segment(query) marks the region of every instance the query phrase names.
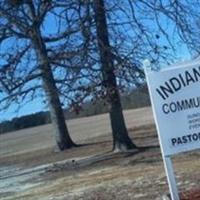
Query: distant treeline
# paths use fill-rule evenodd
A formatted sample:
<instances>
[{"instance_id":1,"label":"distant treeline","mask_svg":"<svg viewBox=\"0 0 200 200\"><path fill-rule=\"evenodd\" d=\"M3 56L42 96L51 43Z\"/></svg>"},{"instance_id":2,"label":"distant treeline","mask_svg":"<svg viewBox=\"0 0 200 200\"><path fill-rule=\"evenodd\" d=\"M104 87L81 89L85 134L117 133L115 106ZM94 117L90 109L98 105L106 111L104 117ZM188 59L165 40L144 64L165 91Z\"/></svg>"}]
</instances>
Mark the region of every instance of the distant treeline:
<instances>
[{"instance_id":1,"label":"distant treeline","mask_svg":"<svg viewBox=\"0 0 200 200\"><path fill-rule=\"evenodd\" d=\"M36 113L20 117L16 118L11 119L13 120L7 121L3 121L5 122L0 123L0 134L17 130L26 128L31 127L37 126L45 124L50 123L50 121L49 112L39 112L37 113Z\"/></svg>"},{"instance_id":2,"label":"distant treeline","mask_svg":"<svg viewBox=\"0 0 200 200\"><path fill-rule=\"evenodd\" d=\"M50 120L50 116L48 111L44 112L40 112L16 118L14 118L11 120L0 123L0 134L26 128L42 125L52 122ZM138 89L127 93L121 96L122 106L123 104L123 109L130 109L148 106L150 105L149 95L148 94L146 86L145 86ZM67 119L73 119L73 118L89 116L100 114L108 112L108 108L103 100L100 100L96 102L88 102L84 103L78 113L73 111L70 110L72 109L67 109L64 111L66 120Z\"/></svg>"}]
</instances>

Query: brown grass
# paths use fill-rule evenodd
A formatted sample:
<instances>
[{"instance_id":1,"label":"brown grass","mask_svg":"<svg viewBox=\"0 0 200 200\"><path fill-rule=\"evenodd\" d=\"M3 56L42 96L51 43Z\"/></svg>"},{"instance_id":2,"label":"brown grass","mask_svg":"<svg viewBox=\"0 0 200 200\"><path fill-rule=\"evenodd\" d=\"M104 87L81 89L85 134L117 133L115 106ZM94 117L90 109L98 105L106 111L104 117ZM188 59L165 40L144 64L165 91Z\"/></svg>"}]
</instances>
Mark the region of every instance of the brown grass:
<instances>
[{"instance_id":1,"label":"brown grass","mask_svg":"<svg viewBox=\"0 0 200 200\"><path fill-rule=\"evenodd\" d=\"M93 126L92 130L96 131L93 138L90 134L91 130L83 136L83 132L76 132L77 136L81 135L78 141L84 144L89 144L78 148L74 148L64 152L58 153L54 151L54 145L51 137L41 136L42 132L49 130L48 126L41 127L8 134L0 138L0 148L9 148L2 151L0 159L1 167L5 169L11 167L12 171L7 173L1 171L0 177L0 199L5 200L36 200L34 199L45 200L49 199L58 200L74 200L78 199L89 200L133 200L154 200L168 193L168 189L156 132L155 127L152 123L152 116L149 108L126 112L127 119L131 137L138 146L143 147L140 151L136 151L125 153L111 153L112 144L108 129L102 129L102 133L99 134L100 127ZM185 192L198 187L200 182L200 175L199 166L200 168L199 151L177 156L173 159L177 180L179 190ZM79 119L78 122L86 128L86 123L94 119ZM41 138L46 138L44 147L39 145ZM97 116L96 119L105 120L104 116ZM1 184L9 182L4 189ZM78 124L73 120L74 126ZM133 121L133 116L138 118ZM140 119L140 123L136 122ZM38 142L37 144L31 142Z\"/></svg>"}]
</instances>

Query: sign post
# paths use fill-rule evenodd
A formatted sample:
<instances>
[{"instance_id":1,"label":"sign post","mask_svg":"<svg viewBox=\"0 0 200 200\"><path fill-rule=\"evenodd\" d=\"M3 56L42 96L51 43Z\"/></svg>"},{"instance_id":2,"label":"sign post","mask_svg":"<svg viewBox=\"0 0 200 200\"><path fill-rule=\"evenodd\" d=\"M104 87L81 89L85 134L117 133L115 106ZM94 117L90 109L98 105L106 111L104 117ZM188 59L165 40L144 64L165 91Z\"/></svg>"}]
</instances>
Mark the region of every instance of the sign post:
<instances>
[{"instance_id":1,"label":"sign post","mask_svg":"<svg viewBox=\"0 0 200 200\"><path fill-rule=\"evenodd\" d=\"M168 156L164 157L163 156L164 165L167 177L167 179L168 183L171 196L172 200L179 200L178 190L177 188L176 181L173 168L172 162L170 157Z\"/></svg>"},{"instance_id":2,"label":"sign post","mask_svg":"<svg viewBox=\"0 0 200 200\"><path fill-rule=\"evenodd\" d=\"M183 152L189 151L200 148L200 95L198 95L200 90L200 60L195 61L163 69L159 71L155 71L150 68L150 64L145 61L145 71L153 112L157 130L166 173L170 192L172 200L179 200L179 197L173 167L171 160L171 156Z\"/></svg>"}]
</instances>

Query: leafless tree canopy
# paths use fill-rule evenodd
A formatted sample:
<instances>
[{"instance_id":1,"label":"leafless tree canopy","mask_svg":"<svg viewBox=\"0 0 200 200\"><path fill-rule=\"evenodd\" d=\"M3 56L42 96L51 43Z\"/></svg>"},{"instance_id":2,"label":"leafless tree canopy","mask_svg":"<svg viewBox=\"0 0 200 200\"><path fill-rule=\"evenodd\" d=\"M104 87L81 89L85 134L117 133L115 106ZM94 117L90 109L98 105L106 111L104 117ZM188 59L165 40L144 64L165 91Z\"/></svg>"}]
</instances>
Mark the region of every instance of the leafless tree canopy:
<instances>
[{"instance_id":1,"label":"leafless tree canopy","mask_svg":"<svg viewBox=\"0 0 200 200\"><path fill-rule=\"evenodd\" d=\"M32 1L1 1L0 9L1 15L0 27L1 57L1 90L7 92L8 96L4 95L1 101L8 100L4 106L9 104L14 101L30 100L39 96L44 95L41 89L40 72L37 61L36 56L33 51L33 47L30 42L31 34L31 27L36 24L40 28L47 48L49 60L51 64L60 94L63 98L63 102L80 102L92 93L96 99L104 95L102 80L98 64L100 63L97 48L97 40L95 28L93 6L92 1L80 1L76 0L70 1L34 1L34 5L36 8L37 19L33 20L31 16L31 7L26 6ZM200 45L199 38L200 23L199 18L200 13L199 9L200 5L199 1L190 1L186 0L182 1L171 0L165 1L160 0L124 1L105 1L111 47L119 88L125 88L135 87L138 83L142 82L144 77L142 71L142 61L147 58L153 63L161 63L172 62L176 57L176 51L182 43L182 48L188 47L194 56L198 54Z\"/></svg>"}]
</instances>

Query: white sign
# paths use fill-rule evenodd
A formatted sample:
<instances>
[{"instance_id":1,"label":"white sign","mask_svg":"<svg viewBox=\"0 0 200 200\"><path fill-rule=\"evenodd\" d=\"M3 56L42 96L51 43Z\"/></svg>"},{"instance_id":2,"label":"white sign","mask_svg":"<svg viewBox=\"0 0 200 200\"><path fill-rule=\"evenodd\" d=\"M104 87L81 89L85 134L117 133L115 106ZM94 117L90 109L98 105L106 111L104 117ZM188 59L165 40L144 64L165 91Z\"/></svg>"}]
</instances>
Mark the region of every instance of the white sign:
<instances>
[{"instance_id":1,"label":"white sign","mask_svg":"<svg viewBox=\"0 0 200 200\"><path fill-rule=\"evenodd\" d=\"M182 152L188 151L200 148L200 62L194 62L188 64L176 67L170 67L157 72L157 71L146 70L147 81L151 98L152 105L157 128L162 152L164 156L168 156Z\"/></svg>"},{"instance_id":2,"label":"white sign","mask_svg":"<svg viewBox=\"0 0 200 200\"><path fill-rule=\"evenodd\" d=\"M162 152L164 163L165 168L169 185L170 192L172 200L179 200L178 191L174 174L173 167L170 156L178 153L196 149L200 148L200 59L192 62L187 63L174 67L170 67L162 70L158 72L152 71L146 67L145 71L152 104L154 116L155 120ZM147 62L143 64L147 64Z\"/></svg>"}]
</instances>

